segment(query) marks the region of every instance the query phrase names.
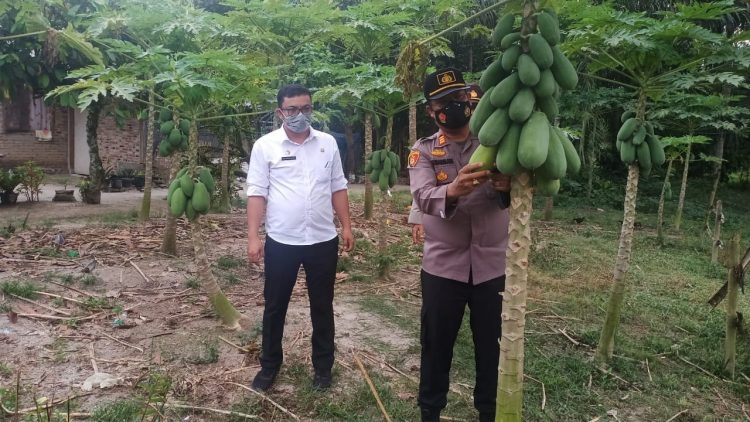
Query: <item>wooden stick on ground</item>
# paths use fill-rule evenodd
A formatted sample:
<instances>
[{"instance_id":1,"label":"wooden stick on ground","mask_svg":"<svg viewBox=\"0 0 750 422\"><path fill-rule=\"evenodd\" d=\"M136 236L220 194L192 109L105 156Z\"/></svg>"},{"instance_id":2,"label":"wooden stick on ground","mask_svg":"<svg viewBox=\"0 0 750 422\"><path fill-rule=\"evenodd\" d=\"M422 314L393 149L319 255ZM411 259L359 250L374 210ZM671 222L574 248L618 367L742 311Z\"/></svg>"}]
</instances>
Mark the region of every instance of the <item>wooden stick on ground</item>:
<instances>
[{"instance_id":1,"label":"wooden stick on ground","mask_svg":"<svg viewBox=\"0 0 750 422\"><path fill-rule=\"evenodd\" d=\"M52 297L79 304L79 305L83 305L85 303L84 302L74 299L59 295L41 291L35 291L36 294Z\"/></svg>"},{"instance_id":2,"label":"wooden stick on ground","mask_svg":"<svg viewBox=\"0 0 750 422\"><path fill-rule=\"evenodd\" d=\"M32 412L39 411L37 406L20 409L16 411L5 408L1 403L0 407L4 413L11 416L16 415L20 415ZM74 400L74 399L91 395L92 393L86 393L84 394L78 395L63 399L54 400L50 403L46 405L50 406L54 406L70 401ZM73 414L70 415L73 416Z\"/></svg>"},{"instance_id":3,"label":"wooden stick on ground","mask_svg":"<svg viewBox=\"0 0 750 422\"><path fill-rule=\"evenodd\" d=\"M173 408L193 410L208 411L225 415L234 416L238 416L242 417L246 419L260 419L259 416L242 413L234 411L230 411L211 408L196 406L192 406L180 404L170 403L160 403L158 404Z\"/></svg>"},{"instance_id":4,"label":"wooden stick on ground","mask_svg":"<svg viewBox=\"0 0 750 422\"><path fill-rule=\"evenodd\" d=\"M240 346L221 336L218 336L219 339L231 346L237 349L243 353L249 353L249 351L247 349Z\"/></svg>"},{"instance_id":5,"label":"wooden stick on ground","mask_svg":"<svg viewBox=\"0 0 750 422\"><path fill-rule=\"evenodd\" d=\"M678 358L684 362L695 368L708 375L715 379L719 379L719 377L704 369L697 365L678 355L677 356Z\"/></svg>"},{"instance_id":6,"label":"wooden stick on ground","mask_svg":"<svg viewBox=\"0 0 750 422\"><path fill-rule=\"evenodd\" d=\"M383 414L386 421L389 422L393 422L386 410L373 383L372 382L366 370L362 364L355 351L352 351L352 354L357 365L365 378L368 385L373 395L377 402L378 406Z\"/></svg>"},{"instance_id":7,"label":"wooden stick on ground","mask_svg":"<svg viewBox=\"0 0 750 422\"><path fill-rule=\"evenodd\" d=\"M139 347L126 342L109 335L105 333L100 333L104 336L121 344L139 351L139 352L143 353L144 351L143 349Z\"/></svg>"},{"instance_id":8,"label":"wooden stick on ground","mask_svg":"<svg viewBox=\"0 0 750 422\"><path fill-rule=\"evenodd\" d=\"M98 296L88 293L67 285L50 280L46 281L53 284L75 292L89 297L98 298Z\"/></svg>"},{"instance_id":9,"label":"wooden stick on ground","mask_svg":"<svg viewBox=\"0 0 750 422\"><path fill-rule=\"evenodd\" d=\"M645 360L647 371L649 378L650 381L653 382L653 379L650 371L648 359Z\"/></svg>"},{"instance_id":10,"label":"wooden stick on ground","mask_svg":"<svg viewBox=\"0 0 750 422\"><path fill-rule=\"evenodd\" d=\"M151 281L131 259L128 259L128 261L137 271L143 278L147 283L151 283Z\"/></svg>"},{"instance_id":11,"label":"wooden stick on ground","mask_svg":"<svg viewBox=\"0 0 750 422\"><path fill-rule=\"evenodd\" d=\"M541 410L544 410L546 406L546 395L545 384L541 381L534 378L524 373L524 377L528 378L542 385L542 397Z\"/></svg>"},{"instance_id":12,"label":"wooden stick on ground","mask_svg":"<svg viewBox=\"0 0 750 422\"><path fill-rule=\"evenodd\" d=\"M51 320L70 321L82 321L92 319L100 315L101 313L94 314L89 316L80 318L74 317L61 317L50 315L39 314L29 313L17 313L16 315L20 317L34 318Z\"/></svg>"},{"instance_id":13,"label":"wooden stick on ground","mask_svg":"<svg viewBox=\"0 0 750 422\"><path fill-rule=\"evenodd\" d=\"M89 353L91 361L92 366L95 373L99 373L99 372L94 353L94 345L93 347L94 342L90 342L92 343L89 343Z\"/></svg>"},{"instance_id":14,"label":"wooden stick on ground","mask_svg":"<svg viewBox=\"0 0 750 422\"><path fill-rule=\"evenodd\" d=\"M50 311L61 314L62 315L68 316L72 315L68 312L63 311L37 302L11 293L7 293L11 296L15 298L26 302Z\"/></svg>"},{"instance_id":15,"label":"wooden stick on ground","mask_svg":"<svg viewBox=\"0 0 750 422\"><path fill-rule=\"evenodd\" d=\"M296 415L285 408L271 399L266 395L244 385L232 382L227 382L224 384L229 384L233 385L238 386L253 393L257 395L263 399L269 402L277 408L294 419L299 420L301 419Z\"/></svg>"}]
</instances>

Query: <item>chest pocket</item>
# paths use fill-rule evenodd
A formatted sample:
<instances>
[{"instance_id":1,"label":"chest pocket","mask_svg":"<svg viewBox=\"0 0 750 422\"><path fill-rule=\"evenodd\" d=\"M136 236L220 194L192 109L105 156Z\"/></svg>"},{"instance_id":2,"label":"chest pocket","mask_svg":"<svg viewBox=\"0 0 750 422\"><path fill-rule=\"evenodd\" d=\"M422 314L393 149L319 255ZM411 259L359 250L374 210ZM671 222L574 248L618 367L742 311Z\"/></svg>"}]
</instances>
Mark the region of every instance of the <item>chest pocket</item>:
<instances>
[{"instance_id":1,"label":"chest pocket","mask_svg":"<svg viewBox=\"0 0 750 422\"><path fill-rule=\"evenodd\" d=\"M457 176L457 171L456 166L452 159L433 159L432 161L433 167L435 174L436 185L439 186L451 183Z\"/></svg>"}]
</instances>

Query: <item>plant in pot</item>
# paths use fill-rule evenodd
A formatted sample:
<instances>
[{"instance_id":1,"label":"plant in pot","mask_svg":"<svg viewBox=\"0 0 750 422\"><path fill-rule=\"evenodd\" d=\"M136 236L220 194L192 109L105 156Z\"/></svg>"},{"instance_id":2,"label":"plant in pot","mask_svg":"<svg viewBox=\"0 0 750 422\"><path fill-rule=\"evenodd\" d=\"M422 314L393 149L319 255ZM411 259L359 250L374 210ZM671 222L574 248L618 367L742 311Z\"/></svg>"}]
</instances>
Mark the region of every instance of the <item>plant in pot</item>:
<instances>
[{"instance_id":1,"label":"plant in pot","mask_svg":"<svg viewBox=\"0 0 750 422\"><path fill-rule=\"evenodd\" d=\"M68 180L66 179L63 183L63 189L55 190L55 196L53 197L53 201L60 202L76 202L73 189L67 189L68 185Z\"/></svg>"},{"instance_id":2,"label":"plant in pot","mask_svg":"<svg viewBox=\"0 0 750 422\"><path fill-rule=\"evenodd\" d=\"M133 184L138 190L142 190L144 188L145 184L145 174L143 170L137 170L134 175L134 180Z\"/></svg>"},{"instance_id":3,"label":"plant in pot","mask_svg":"<svg viewBox=\"0 0 750 422\"><path fill-rule=\"evenodd\" d=\"M136 170L131 168L123 168L118 171L119 176L122 181L122 187L126 189L133 187L135 177L136 173Z\"/></svg>"},{"instance_id":4,"label":"plant in pot","mask_svg":"<svg viewBox=\"0 0 750 422\"><path fill-rule=\"evenodd\" d=\"M45 179L45 174L42 168L32 161L26 161L23 165L19 166L16 170L20 177L19 191L24 194L29 202L39 201L39 195L42 191L41 187Z\"/></svg>"},{"instance_id":5,"label":"plant in pot","mask_svg":"<svg viewBox=\"0 0 750 422\"><path fill-rule=\"evenodd\" d=\"M92 180L88 177L84 177L78 184L79 192L82 202L87 203L95 203L91 197L93 184Z\"/></svg>"},{"instance_id":6,"label":"plant in pot","mask_svg":"<svg viewBox=\"0 0 750 422\"><path fill-rule=\"evenodd\" d=\"M12 204L17 201L18 193L15 192L16 187L21 183L21 175L11 169L6 170L0 170L0 203L5 204Z\"/></svg>"}]
</instances>

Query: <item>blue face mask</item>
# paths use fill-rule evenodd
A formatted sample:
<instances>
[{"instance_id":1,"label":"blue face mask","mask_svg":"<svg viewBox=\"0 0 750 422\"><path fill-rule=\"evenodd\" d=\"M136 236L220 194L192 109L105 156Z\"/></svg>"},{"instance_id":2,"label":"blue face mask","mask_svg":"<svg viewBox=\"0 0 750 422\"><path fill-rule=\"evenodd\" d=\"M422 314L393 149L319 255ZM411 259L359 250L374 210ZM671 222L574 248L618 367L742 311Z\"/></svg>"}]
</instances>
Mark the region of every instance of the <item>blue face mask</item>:
<instances>
[{"instance_id":1,"label":"blue face mask","mask_svg":"<svg viewBox=\"0 0 750 422\"><path fill-rule=\"evenodd\" d=\"M284 122L289 130L295 133L302 133L306 131L310 126L310 116L300 112L300 113L294 116L284 118Z\"/></svg>"}]
</instances>

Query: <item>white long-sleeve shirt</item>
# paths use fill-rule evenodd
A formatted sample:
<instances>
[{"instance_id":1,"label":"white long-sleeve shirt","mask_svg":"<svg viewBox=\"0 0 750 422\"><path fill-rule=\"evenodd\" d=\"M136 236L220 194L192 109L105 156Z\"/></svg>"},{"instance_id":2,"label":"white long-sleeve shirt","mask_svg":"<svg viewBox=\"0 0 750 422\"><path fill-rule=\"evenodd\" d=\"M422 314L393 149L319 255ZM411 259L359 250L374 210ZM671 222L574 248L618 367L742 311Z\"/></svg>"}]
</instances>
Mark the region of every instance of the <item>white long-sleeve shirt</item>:
<instances>
[{"instance_id":1,"label":"white long-sleeve shirt","mask_svg":"<svg viewBox=\"0 0 750 422\"><path fill-rule=\"evenodd\" d=\"M247 197L258 196L266 198L266 210L265 227L267 235L278 242L290 245L307 245L328 241L337 236L333 218L332 193L348 188L336 142L331 135L312 129L308 138L300 144L290 141L282 127L259 138L253 145L249 164L247 182Z\"/></svg>"}]
</instances>

